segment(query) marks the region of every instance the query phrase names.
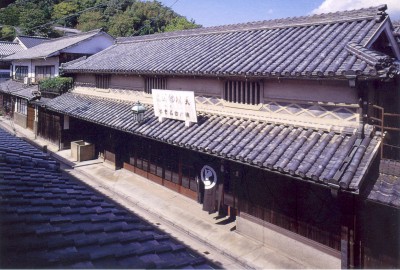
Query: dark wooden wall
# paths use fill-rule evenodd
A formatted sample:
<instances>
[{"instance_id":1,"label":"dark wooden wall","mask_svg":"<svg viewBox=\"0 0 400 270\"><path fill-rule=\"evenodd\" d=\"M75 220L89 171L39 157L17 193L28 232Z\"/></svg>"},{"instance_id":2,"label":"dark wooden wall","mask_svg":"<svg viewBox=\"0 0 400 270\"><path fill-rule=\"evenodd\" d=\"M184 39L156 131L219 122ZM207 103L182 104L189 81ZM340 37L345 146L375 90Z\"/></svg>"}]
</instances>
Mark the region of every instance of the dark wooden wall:
<instances>
[{"instance_id":1,"label":"dark wooden wall","mask_svg":"<svg viewBox=\"0 0 400 270\"><path fill-rule=\"evenodd\" d=\"M54 144L59 145L61 136L61 130L62 126L61 119L62 119L61 115L57 114L53 112L44 110L45 109L41 109L39 110L38 119L38 136L39 136L53 143Z\"/></svg>"},{"instance_id":2,"label":"dark wooden wall","mask_svg":"<svg viewBox=\"0 0 400 270\"><path fill-rule=\"evenodd\" d=\"M340 206L336 198L331 195L331 191L327 188L318 186L314 184L297 180L284 176L267 172L262 170L245 166L236 166L237 171L233 168L231 178L236 180L233 184L233 191L238 198L238 208L240 213L245 213L264 221L268 222L322 244L336 250L340 250L340 235L341 215Z\"/></svg>"},{"instance_id":3,"label":"dark wooden wall","mask_svg":"<svg viewBox=\"0 0 400 270\"><path fill-rule=\"evenodd\" d=\"M360 226L361 250L362 268L396 268L396 269L400 268L400 209L370 201L364 201L360 207L359 218L362 226Z\"/></svg>"}]
</instances>

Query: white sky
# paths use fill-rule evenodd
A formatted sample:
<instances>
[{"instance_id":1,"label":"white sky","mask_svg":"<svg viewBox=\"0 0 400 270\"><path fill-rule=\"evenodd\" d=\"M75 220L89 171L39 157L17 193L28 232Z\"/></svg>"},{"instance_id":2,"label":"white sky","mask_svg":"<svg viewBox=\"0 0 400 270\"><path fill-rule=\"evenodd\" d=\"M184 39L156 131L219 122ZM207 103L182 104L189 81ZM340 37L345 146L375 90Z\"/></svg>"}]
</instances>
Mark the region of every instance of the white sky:
<instances>
[{"instance_id":1,"label":"white sky","mask_svg":"<svg viewBox=\"0 0 400 270\"><path fill-rule=\"evenodd\" d=\"M357 9L380 5L383 4L387 4L388 8L387 12L388 12L391 17L396 20L400 20L400 0L324 0L320 6L312 11L312 13L325 13L339 11Z\"/></svg>"}]
</instances>

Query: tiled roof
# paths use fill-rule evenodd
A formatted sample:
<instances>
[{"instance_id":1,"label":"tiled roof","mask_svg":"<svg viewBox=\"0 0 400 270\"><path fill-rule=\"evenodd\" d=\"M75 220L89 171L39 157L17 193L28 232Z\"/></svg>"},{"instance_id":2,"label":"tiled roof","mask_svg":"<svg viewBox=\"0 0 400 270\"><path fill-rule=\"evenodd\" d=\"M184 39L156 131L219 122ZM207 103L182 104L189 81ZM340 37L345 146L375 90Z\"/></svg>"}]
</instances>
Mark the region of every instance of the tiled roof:
<instances>
[{"instance_id":1,"label":"tiled roof","mask_svg":"<svg viewBox=\"0 0 400 270\"><path fill-rule=\"evenodd\" d=\"M21 82L15 81L10 79L8 80L0 83L0 93L6 93L23 98L30 100L35 99L37 99L37 95L33 94L38 92L38 85L27 85Z\"/></svg>"},{"instance_id":2,"label":"tiled roof","mask_svg":"<svg viewBox=\"0 0 400 270\"><path fill-rule=\"evenodd\" d=\"M395 207L400 209L400 162L391 160L381 160L380 167L380 172L379 177L370 193L368 195L368 199L374 201Z\"/></svg>"},{"instance_id":3,"label":"tiled roof","mask_svg":"<svg viewBox=\"0 0 400 270\"><path fill-rule=\"evenodd\" d=\"M395 21L397 22L393 22L394 29L393 33L397 39L397 40L399 44L400 47L400 21Z\"/></svg>"},{"instance_id":4,"label":"tiled roof","mask_svg":"<svg viewBox=\"0 0 400 270\"><path fill-rule=\"evenodd\" d=\"M329 132L298 127L231 117L206 114L198 115L199 122L186 129L182 121L168 119L161 123L155 118L152 106L147 106L146 121L139 125L132 120L131 109L132 104L71 93L67 93L46 103L48 109L101 125L153 139L177 146L186 148L255 166L327 185L334 185L349 190L357 190L375 154L380 143L378 138L367 136L362 140L358 140L355 134ZM347 156L352 153L351 157Z\"/></svg>"},{"instance_id":5,"label":"tiled roof","mask_svg":"<svg viewBox=\"0 0 400 270\"><path fill-rule=\"evenodd\" d=\"M30 59L52 57L50 56L56 55L62 50L67 48L76 44L92 37L100 33L102 30L95 30L83 33L72 36L68 36L49 40L31 48L20 52L6 58L7 60L24 59Z\"/></svg>"},{"instance_id":6,"label":"tiled roof","mask_svg":"<svg viewBox=\"0 0 400 270\"><path fill-rule=\"evenodd\" d=\"M213 76L261 76L265 77L274 76L284 77L313 76L343 76L347 74L362 74L368 76L375 76L381 67L366 61L352 50L348 50L346 46L351 43L364 48L368 42L385 23L386 14L383 6L365 9L293 18L205 28L126 38L120 38L115 45L81 62L69 66L63 69L67 72L106 72L147 74Z\"/></svg>"},{"instance_id":7,"label":"tiled roof","mask_svg":"<svg viewBox=\"0 0 400 270\"><path fill-rule=\"evenodd\" d=\"M0 58L3 58L10 55L23 50L23 47L17 43L12 42L0 41Z\"/></svg>"},{"instance_id":8,"label":"tiled roof","mask_svg":"<svg viewBox=\"0 0 400 270\"><path fill-rule=\"evenodd\" d=\"M50 39L47 38L34 36L18 36L19 41L27 48L30 48L38 45Z\"/></svg>"},{"instance_id":9,"label":"tiled roof","mask_svg":"<svg viewBox=\"0 0 400 270\"><path fill-rule=\"evenodd\" d=\"M91 189L77 180L63 176L56 163L25 142L0 129L0 267L5 268L118 268L131 269L146 268L167 268L171 269L184 268L195 268L210 269L211 267L205 259L193 254L185 247L135 215Z\"/></svg>"}]
</instances>

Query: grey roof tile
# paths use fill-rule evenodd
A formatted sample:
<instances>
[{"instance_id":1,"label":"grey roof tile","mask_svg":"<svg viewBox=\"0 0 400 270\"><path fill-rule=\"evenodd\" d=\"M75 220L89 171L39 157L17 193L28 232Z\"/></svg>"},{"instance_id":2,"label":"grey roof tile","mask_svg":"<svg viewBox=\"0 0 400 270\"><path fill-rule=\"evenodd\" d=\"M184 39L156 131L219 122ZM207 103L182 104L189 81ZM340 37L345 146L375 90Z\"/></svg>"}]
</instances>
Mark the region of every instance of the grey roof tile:
<instances>
[{"instance_id":1,"label":"grey roof tile","mask_svg":"<svg viewBox=\"0 0 400 270\"><path fill-rule=\"evenodd\" d=\"M309 180L328 184L332 183L341 185L344 189L357 190L364 177L363 169L368 167L379 140L368 135L361 142L361 146L355 146L357 135L349 133L338 134L333 132L306 130L302 127L288 126L259 121L245 120L233 117L204 114L198 116L199 122L186 129L182 121L167 119L160 123L153 113L153 108L147 105L146 119L142 124L132 123L130 108L131 104L120 101L101 99L94 97L72 93L68 93L54 99L47 104L48 109L87 121L114 128L126 132L143 136L167 143L219 156L233 160L237 160L263 168L289 174ZM354 147L356 155L350 160L349 165L338 182L332 181L348 157ZM104 117L104 110L112 117L114 108L118 108L119 121L110 125L108 117Z\"/></svg>"},{"instance_id":2,"label":"grey roof tile","mask_svg":"<svg viewBox=\"0 0 400 270\"><path fill-rule=\"evenodd\" d=\"M0 147L2 151L0 157L0 171L7 171L12 173L0 173L0 239L0 268L68 268L79 267L102 268L153 268L157 265L169 265L171 261L181 262L180 267L189 268L195 265L201 268L209 268L208 262L204 258L194 261L195 256L185 247L180 251L182 256L176 256L176 250L177 242L136 216L74 179L68 179L64 177L57 167L52 166L53 161L24 141L0 129ZM20 167L31 161L32 166ZM130 250L121 256L121 251ZM8 155L14 157L7 160Z\"/></svg>"},{"instance_id":3,"label":"grey roof tile","mask_svg":"<svg viewBox=\"0 0 400 270\"><path fill-rule=\"evenodd\" d=\"M3 93L11 94L15 96L30 100L38 99L39 97L34 94L34 93L38 91L38 86L36 85L27 85L21 82L15 81L10 79L8 80L0 83L0 92Z\"/></svg>"},{"instance_id":4,"label":"grey roof tile","mask_svg":"<svg viewBox=\"0 0 400 270\"><path fill-rule=\"evenodd\" d=\"M380 53L365 49L366 41L370 39L383 24L385 16L377 20L378 7L325 14L311 16L205 28L125 38L120 38L115 45L85 60L65 66L64 71L73 73L87 72L149 74L180 75L204 75L229 76L233 75L294 77L301 76L343 76L350 72L372 76L376 76L378 70L386 67L371 61L364 61L371 56ZM391 65L390 61L385 65Z\"/></svg>"},{"instance_id":5,"label":"grey roof tile","mask_svg":"<svg viewBox=\"0 0 400 270\"><path fill-rule=\"evenodd\" d=\"M380 164L379 173L380 171L379 177L375 183L372 188L366 196L369 200L392 206L393 207L400 208L400 162L393 160L381 160Z\"/></svg>"},{"instance_id":6,"label":"grey roof tile","mask_svg":"<svg viewBox=\"0 0 400 270\"><path fill-rule=\"evenodd\" d=\"M17 38L26 48L30 48L38 45L50 39L42 37L34 36L27 36L21 35L23 36L18 36Z\"/></svg>"},{"instance_id":7,"label":"grey roof tile","mask_svg":"<svg viewBox=\"0 0 400 270\"><path fill-rule=\"evenodd\" d=\"M19 44L14 42L0 41L0 59L13 54L20 51L24 50L24 48L20 45Z\"/></svg>"},{"instance_id":8,"label":"grey roof tile","mask_svg":"<svg viewBox=\"0 0 400 270\"><path fill-rule=\"evenodd\" d=\"M30 59L45 58L53 56L58 54L62 50L75 45L83 41L91 38L97 35L103 31L101 30L94 30L86 32L80 34L62 37L54 39L50 39L43 42L37 45L26 50L23 50L7 57L5 57L5 60Z\"/></svg>"}]
</instances>

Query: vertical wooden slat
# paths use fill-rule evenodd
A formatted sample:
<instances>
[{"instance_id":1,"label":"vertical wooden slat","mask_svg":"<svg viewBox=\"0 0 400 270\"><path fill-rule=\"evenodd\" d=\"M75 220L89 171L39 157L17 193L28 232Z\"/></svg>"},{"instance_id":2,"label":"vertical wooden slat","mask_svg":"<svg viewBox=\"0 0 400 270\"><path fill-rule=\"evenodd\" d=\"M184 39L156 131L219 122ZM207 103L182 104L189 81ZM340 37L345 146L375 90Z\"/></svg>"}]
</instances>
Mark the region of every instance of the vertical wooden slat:
<instances>
[{"instance_id":1,"label":"vertical wooden slat","mask_svg":"<svg viewBox=\"0 0 400 270\"><path fill-rule=\"evenodd\" d=\"M249 91L250 95L249 101L248 104L252 104L252 101L254 97L253 96L252 88L251 86L251 82L247 82L248 90L246 91Z\"/></svg>"},{"instance_id":2,"label":"vertical wooden slat","mask_svg":"<svg viewBox=\"0 0 400 270\"><path fill-rule=\"evenodd\" d=\"M246 95L245 86L245 82L242 81L241 84L242 97L242 101L245 105L246 103Z\"/></svg>"}]
</instances>

